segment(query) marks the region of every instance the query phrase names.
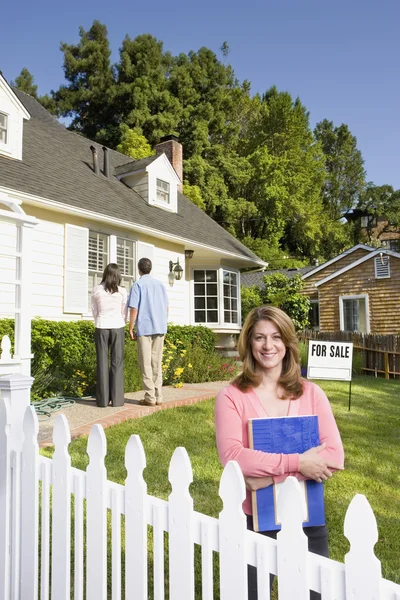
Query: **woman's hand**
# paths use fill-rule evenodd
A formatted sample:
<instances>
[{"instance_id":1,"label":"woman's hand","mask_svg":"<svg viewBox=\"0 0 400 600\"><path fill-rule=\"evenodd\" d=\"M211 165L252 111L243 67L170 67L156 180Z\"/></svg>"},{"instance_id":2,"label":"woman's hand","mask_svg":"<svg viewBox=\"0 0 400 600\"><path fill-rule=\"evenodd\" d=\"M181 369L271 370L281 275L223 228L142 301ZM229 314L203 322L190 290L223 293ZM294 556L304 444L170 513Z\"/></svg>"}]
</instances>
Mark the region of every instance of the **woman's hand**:
<instances>
[{"instance_id":1,"label":"woman's hand","mask_svg":"<svg viewBox=\"0 0 400 600\"><path fill-rule=\"evenodd\" d=\"M299 456L299 470L304 477L320 482L324 481L333 476L329 468L339 469L343 468L327 460L320 456L320 452L324 450L326 445L325 442L319 446L310 449Z\"/></svg>"},{"instance_id":2,"label":"woman's hand","mask_svg":"<svg viewBox=\"0 0 400 600\"><path fill-rule=\"evenodd\" d=\"M273 480L272 476L257 477L253 477L247 476L249 477L244 477L246 488L251 491L256 491L259 489L265 488L273 484Z\"/></svg>"}]
</instances>

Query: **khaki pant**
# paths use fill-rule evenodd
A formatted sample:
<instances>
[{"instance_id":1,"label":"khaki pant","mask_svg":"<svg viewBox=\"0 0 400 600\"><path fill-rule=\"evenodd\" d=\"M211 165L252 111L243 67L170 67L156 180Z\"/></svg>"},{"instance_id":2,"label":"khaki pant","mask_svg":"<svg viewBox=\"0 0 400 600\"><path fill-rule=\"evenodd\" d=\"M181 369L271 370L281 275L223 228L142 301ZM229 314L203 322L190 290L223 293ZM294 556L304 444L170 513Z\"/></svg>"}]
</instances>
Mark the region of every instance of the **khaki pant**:
<instances>
[{"instance_id":1,"label":"khaki pant","mask_svg":"<svg viewBox=\"0 0 400 600\"><path fill-rule=\"evenodd\" d=\"M141 336L137 337L137 342L139 365L142 377L143 385L145 392L145 400L154 403L161 404L162 400L162 359L164 339L164 335L151 335L149 336Z\"/></svg>"}]
</instances>

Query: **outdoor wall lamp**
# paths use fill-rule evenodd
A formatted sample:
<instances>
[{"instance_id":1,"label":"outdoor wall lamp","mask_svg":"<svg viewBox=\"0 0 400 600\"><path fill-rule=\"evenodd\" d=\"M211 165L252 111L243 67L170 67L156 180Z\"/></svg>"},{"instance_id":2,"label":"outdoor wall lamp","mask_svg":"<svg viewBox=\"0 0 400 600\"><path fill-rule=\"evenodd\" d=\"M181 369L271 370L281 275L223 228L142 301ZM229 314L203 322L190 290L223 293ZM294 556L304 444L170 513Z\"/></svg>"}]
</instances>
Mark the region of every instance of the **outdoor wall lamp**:
<instances>
[{"instance_id":1,"label":"outdoor wall lamp","mask_svg":"<svg viewBox=\"0 0 400 600\"><path fill-rule=\"evenodd\" d=\"M185 259L191 259L193 257L194 251L192 250L185 250Z\"/></svg>"},{"instance_id":2,"label":"outdoor wall lamp","mask_svg":"<svg viewBox=\"0 0 400 600\"><path fill-rule=\"evenodd\" d=\"M179 258L177 258L177 262L175 264L173 261L169 261L169 271L168 278L170 286L173 286L175 280L181 280L183 275L183 269L180 265L179 262Z\"/></svg>"}]
</instances>

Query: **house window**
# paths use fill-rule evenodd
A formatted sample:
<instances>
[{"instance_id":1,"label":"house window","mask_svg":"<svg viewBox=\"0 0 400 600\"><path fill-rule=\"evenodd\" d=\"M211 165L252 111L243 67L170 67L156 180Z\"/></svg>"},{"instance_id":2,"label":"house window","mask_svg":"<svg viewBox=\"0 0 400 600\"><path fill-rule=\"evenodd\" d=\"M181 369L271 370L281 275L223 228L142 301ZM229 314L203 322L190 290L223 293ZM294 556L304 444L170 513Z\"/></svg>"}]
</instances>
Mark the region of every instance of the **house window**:
<instances>
[{"instance_id":1,"label":"house window","mask_svg":"<svg viewBox=\"0 0 400 600\"><path fill-rule=\"evenodd\" d=\"M346 331L352 332L369 333L368 300L368 296L355 296L353 297L343 297L339 298L340 306L340 329Z\"/></svg>"},{"instance_id":2,"label":"house window","mask_svg":"<svg viewBox=\"0 0 400 600\"><path fill-rule=\"evenodd\" d=\"M224 323L238 323L238 295L237 274L233 272L223 270L223 290L224 312Z\"/></svg>"},{"instance_id":3,"label":"house window","mask_svg":"<svg viewBox=\"0 0 400 600\"><path fill-rule=\"evenodd\" d=\"M156 181L156 196L157 202L160 202L169 204L170 202L170 185L169 183L157 178Z\"/></svg>"},{"instance_id":4,"label":"house window","mask_svg":"<svg viewBox=\"0 0 400 600\"><path fill-rule=\"evenodd\" d=\"M88 252L88 271L89 275L88 288L89 298L94 287L101 283L103 272L109 261L109 236L104 234L91 231L89 231Z\"/></svg>"},{"instance_id":5,"label":"house window","mask_svg":"<svg viewBox=\"0 0 400 600\"><path fill-rule=\"evenodd\" d=\"M134 281L135 267L135 246L133 241L118 237L117 238L117 263L120 268L122 276L121 282L121 286L125 287L129 291Z\"/></svg>"},{"instance_id":6,"label":"house window","mask_svg":"<svg viewBox=\"0 0 400 600\"><path fill-rule=\"evenodd\" d=\"M387 239L389 240L385 240L386 244L386 245L388 248L389 249L396 252L400 252L400 239Z\"/></svg>"},{"instance_id":7,"label":"house window","mask_svg":"<svg viewBox=\"0 0 400 600\"><path fill-rule=\"evenodd\" d=\"M390 278L390 263L389 256L382 253L374 258L375 270L375 277L378 279L386 278Z\"/></svg>"},{"instance_id":8,"label":"house window","mask_svg":"<svg viewBox=\"0 0 400 600\"><path fill-rule=\"evenodd\" d=\"M0 142L7 144L7 138L8 120L8 116L5 114L0 112Z\"/></svg>"},{"instance_id":9,"label":"house window","mask_svg":"<svg viewBox=\"0 0 400 600\"><path fill-rule=\"evenodd\" d=\"M319 324L319 301L315 300L314 301L312 300L310 304L310 308L308 318L309 322L309 326L310 328L315 330L319 330L320 325Z\"/></svg>"},{"instance_id":10,"label":"house window","mask_svg":"<svg viewBox=\"0 0 400 600\"><path fill-rule=\"evenodd\" d=\"M217 270L194 270L194 316L195 323L219 323L218 298L218 275Z\"/></svg>"}]
</instances>

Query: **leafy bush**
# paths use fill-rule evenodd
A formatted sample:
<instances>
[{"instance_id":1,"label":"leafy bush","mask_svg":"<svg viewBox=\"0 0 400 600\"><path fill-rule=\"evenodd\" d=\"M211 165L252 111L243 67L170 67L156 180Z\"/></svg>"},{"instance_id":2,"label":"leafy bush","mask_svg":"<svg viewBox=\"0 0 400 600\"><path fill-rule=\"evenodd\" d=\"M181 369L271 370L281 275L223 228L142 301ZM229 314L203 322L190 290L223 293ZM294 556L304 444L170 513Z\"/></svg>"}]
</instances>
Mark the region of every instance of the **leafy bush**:
<instances>
[{"instance_id":1,"label":"leafy bush","mask_svg":"<svg viewBox=\"0 0 400 600\"><path fill-rule=\"evenodd\" d=\"M90 321L51 321L35 318L32 322L32 352L34 356L32 363L32 374L35 379L32 389L32 400L55 396L81 396L94 394L96 381L96 354L94 340L94 324ZM169 325L166 337L166 349L171 345L180 349L173 352L173 359L165 378L165 385L195 381L189 372L188 362L182 364L182 359L188 351L194 364L198 362L194 356L198 352L204 363L217 365L218 360L213 357L215 353L216 334L206 327ZM137 355L137 344L131 341L127 329L125 335L125 392L131 392L143 389ZM9 335L13 348L14 342L14 320L3 318L0 322L0 339L5 335ZM220 378L217 366L201 376L200 381L209 381ZM175 376L175 369L179 369L179 375ZM186 372L183 378L183 373L182 367Z\"/></svg>"}]
</instances>

